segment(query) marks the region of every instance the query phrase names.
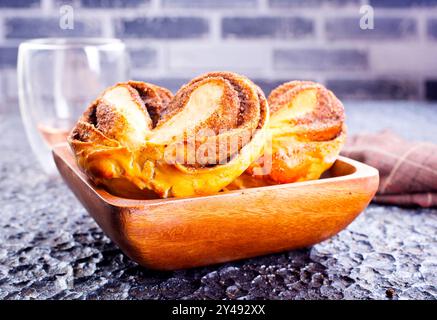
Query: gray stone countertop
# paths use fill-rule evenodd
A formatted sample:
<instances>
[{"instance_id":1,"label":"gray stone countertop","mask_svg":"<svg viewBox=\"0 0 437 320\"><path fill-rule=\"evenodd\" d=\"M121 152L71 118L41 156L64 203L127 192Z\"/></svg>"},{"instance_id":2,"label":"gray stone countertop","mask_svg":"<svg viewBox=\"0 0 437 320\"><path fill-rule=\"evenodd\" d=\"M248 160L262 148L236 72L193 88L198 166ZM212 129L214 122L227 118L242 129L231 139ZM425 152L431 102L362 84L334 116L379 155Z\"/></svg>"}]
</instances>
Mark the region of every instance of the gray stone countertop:
<instances>
[{"instance_id":1,"label":"gray stone countertop","mask_svg":"<svg viewBox=\"0 0 437 320\"><path fill-rule=\"evenodd\" d=\"M371 205L349 226L333 238L310 248L207 267L169 272L159 272L140 267L125 256L102 232L65 185L60 178L49 178L41 171L28 146L19 117L10 115L0 118L0 153L0 299L260 299L433 299L437 299L437 209L409 209L385 206ZM437 141L437 106L412 103L386 102L382 103L346 103L350 133L371 132L388 127L411 139Z\"/></svg>"}]
</instances>

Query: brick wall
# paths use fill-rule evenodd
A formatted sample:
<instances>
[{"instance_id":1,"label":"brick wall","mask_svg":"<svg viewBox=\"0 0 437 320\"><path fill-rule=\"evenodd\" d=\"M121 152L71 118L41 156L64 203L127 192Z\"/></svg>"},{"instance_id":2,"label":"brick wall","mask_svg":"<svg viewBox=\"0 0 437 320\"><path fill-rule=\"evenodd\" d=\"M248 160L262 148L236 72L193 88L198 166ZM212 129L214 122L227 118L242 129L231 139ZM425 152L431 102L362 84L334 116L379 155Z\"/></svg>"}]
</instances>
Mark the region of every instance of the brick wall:
<instances>
[{"instance_id":1,"label":"brick wall","mask_svg":"<svg viewBox=\"0 0 437 320\"><path fill-rule=\"evenodd\" d=\"M184 82L202 72L212 70L231 70L248 75L264 88L267 93L280 82L292 79L310 79L323 82L343 98L360 99L437 99L437 0L211 0L0 0L0 101L14 101L17 97L15 65L17 45L26 38L59 36L64 37L87 36L120 37L128 44L133 65L132 78L155 82L175 90ZM74 8L75 24L73 30L63 30L58 27L59 7L63 4L69 4ZM366 4L373 6L375 13L375 27L372 31L359 29L360 7Z\"/></svg>"}]
</instances>

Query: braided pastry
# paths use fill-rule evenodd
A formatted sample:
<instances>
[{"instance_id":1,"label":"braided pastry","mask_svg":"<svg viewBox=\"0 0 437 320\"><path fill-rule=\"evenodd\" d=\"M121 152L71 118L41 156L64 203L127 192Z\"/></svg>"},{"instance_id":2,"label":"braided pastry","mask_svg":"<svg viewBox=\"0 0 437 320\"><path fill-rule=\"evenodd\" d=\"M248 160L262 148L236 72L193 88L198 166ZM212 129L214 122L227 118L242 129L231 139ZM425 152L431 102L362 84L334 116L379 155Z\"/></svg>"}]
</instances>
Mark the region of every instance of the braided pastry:
<instances>
[{"instance_id":1,"label":"braided pastry","mask_svg":"<svg viewBox=\"0 0 437 320\"><path fill-rule=\"evenodd\" d=\"M346 138L346 131L344 109L342 104L333 93L320 84L307 81L291 81L280 86L273 90L268 98L270 110L270 121L269 126L270 142L266 147L263 155L249 167L245 173L230 185L227 189L236 189L274 184L311 180L320 178L323 172L330 168L338 156Z\"/></svg>"},{"instance_id":2,"label":"braided pastry","mask_svg":"<svg viewBox=\"0 0 437 320\"><path fill-rule=\"evenodd\" d=\"M104 185L111 193L122 196L139 198L204 195L216 193L244 172L261 154L264 143L264 131L268 121L268 109L267 102L261 90L247 78L230 72L212 72L194 79L180 89L174 97L168 90L152 84L133 81L118 84L104 91L100 97L91 104L71 132L68 141L76 157L78 164L96 184Z\"/></svg>"}]
</instances>

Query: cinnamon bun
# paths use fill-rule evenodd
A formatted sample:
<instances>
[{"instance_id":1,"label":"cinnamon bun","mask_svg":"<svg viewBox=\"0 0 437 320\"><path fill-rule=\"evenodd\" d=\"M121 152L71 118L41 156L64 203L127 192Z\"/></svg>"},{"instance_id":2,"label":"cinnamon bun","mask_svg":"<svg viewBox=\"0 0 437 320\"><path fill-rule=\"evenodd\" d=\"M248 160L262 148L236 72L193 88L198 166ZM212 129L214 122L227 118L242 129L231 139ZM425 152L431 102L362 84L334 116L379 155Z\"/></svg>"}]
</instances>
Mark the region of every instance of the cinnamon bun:
<instances>
[{"instance_id":1,"label":"cinnamon bun","mask_svg":"<svg viewBox=\"0 0 437 320\"><path fill-rule=\"evenodd\" d=\"M308 81L292 81L279 86L273 90L268 98L270 110L269 139L263 155L249 167L247 171L230 185L227 189L236 189L273 184L294 182L318 179L335 161L345 141L346 135L346 130L344 108L339 99L330 91L320 84Z\"/></svg>"},{"instance_id":2,"label":"cinnamon bun","mask_svg":"<svg viewBox=\"0 0 437 320\"><path fill-rule=\"evenodd\" d=\"M246 77L230 72L211 72L196 78L185 85L173 96L167 89L148 83L133 81L118 84L104 91L99 98L91 104L73 129L68 139L78 164L95 183L105 186L110 192L121 196L139 198L162 197L176 197L213 194L221 190L239 176L261 155L264 144L264 131L268 124L269 112L266 98L260 89Z\"/></svg>"}]
</instances>

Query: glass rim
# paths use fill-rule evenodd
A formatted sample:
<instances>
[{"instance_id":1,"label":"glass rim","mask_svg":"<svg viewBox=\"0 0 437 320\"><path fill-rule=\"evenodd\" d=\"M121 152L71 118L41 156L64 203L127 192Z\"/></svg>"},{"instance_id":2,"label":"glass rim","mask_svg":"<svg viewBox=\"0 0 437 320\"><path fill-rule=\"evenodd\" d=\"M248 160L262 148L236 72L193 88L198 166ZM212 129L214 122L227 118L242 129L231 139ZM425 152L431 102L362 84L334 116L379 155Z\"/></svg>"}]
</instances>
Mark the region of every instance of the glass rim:
<instances>
[{"instance_id":1,"label":"glass rim","mask_svg":"<svg viewBox=\"0 0 437 320\"><path fill-rule=\"evenodd\" d=\"M102 50L118 48L123 49L125 48L125 44L121 40L117 38L102 38L80 37L74 38L39 38L22 41L19 46L26 49L44 49L48 50L61 49L66 49L83 48L88 46L97 47Z\"/></svg>"}]
</instances>

